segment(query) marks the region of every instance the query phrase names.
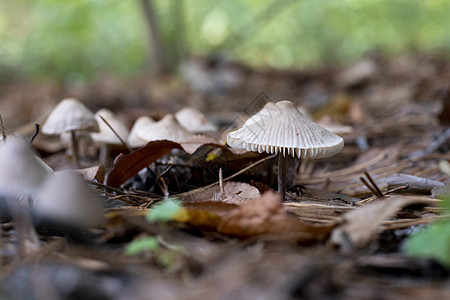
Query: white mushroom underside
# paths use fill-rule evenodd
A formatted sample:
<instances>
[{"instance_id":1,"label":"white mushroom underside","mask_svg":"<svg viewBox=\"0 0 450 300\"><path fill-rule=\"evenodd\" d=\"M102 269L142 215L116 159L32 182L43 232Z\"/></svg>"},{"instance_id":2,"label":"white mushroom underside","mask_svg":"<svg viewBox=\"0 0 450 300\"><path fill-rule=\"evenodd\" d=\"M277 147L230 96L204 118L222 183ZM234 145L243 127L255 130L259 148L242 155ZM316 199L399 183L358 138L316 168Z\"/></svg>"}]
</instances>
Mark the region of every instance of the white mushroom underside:
<instances>
[{"instance_id":1,"label":"white mushroom underside","mask_svg":"<svg viewBox=\"0 0 450 300\"><path fill-rule=\"evenodd\" d=\"M325 150L325 149L317 147L315 148L304 148L284 147L280 147L272 145L261 145L253 143L239 142L231 142L229 138L227 141L231 147L247 149L245 150L256 152L262 153L265 152L271 154L282 154L283 156L290 155L294 157L301 158L317 159L330 157L342 150L344 144L338 144Z\"/></svg>"},{"instance_id":2,"label":"white mushroom underside","mask_svg":"<svg viewBox=\"0 0 450 300\"><path fill-rule=\"evenodd\" d=\"M237 148L243 148L249 151L265 152L271 154L276 154L281 153L283 156L290 155L294 157L316 159L330 157L341 151L344 145L343 139L310 120L298 111L296 107L289 101L281 101L275 104L268 104L261 110L262 114L255 115L251 121L246 123L243 127L235 131L229 133L227 137L227 142L229 146Z\"/></svg>"}]
</instances>

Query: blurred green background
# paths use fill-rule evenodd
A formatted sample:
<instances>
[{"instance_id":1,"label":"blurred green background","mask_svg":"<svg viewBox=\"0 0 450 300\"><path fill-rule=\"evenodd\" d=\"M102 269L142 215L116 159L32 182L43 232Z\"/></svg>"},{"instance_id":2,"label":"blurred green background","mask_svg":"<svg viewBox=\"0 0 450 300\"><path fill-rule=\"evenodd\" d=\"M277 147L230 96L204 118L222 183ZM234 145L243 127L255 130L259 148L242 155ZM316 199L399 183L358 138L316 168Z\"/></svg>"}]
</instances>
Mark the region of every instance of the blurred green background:
<instances>
[{"instance_id":1,"label":"blurred green background","mask_svg":"<svg viewBox=\"0 0 450 300\"><path fill-rule=\"evenodd\" d=\"M242 0L228 1L193 0L159 0L152 2L158 24L158 29L168 61L175 67L179 61L190 55L220 53L252 65L288 68L303 68L335 63L342 64L352 61L369 52L375 52L387 55L405 52L430 51L446 55L450 49L450 0L321 0L285 1ZM37 80L54 79L63 81L72 79L87 80L106 74L129 76L152 67L149 32L142 8L142 0L73 0L69 1L53 0L0 0L0 80L5 81L12 78Z\"/></svg>"}]
</instances>

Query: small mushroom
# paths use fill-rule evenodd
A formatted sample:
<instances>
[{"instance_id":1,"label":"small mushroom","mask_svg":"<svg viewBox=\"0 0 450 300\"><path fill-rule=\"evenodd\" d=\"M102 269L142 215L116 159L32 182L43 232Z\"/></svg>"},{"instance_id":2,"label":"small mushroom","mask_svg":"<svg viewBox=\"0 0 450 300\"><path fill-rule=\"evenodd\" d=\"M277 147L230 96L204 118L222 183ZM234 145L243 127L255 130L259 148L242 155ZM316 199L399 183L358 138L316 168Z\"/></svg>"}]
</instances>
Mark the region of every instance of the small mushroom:
<instances>
[{"instance_id":1,"label":"small mushroom","mask_svg":"<svg viewBox=\"0 0 450 300\"><path fill-rule=\"evenodd\" d=\"M142 139L143 138L138 137L137 133L140 129L141 128L146 126L146 125L155 123L155 121L151 118L147 116L140 116L135 122L128 136L127 141L128 145L132 148L138 148L143 146L148 142Z\"/></svg>"},{"instance_id":2,"label":"small mushroom","mask_svg":"<svg viewBox=\"0 0 450 300\"><path fill-rule=\"evenodd\" d=\"M317 159L330 157L341 151L344 145L343 139L319 125L315 123L305 116L289 101L280 101L276 103L267 103L263 109L248 120L244 124L240 129L228 133L227 138L227 142L229 146L237 148L243 148L250 151L265 152L271 154L278 154L278 190L284 199L285 195L286 169L286 154L299 158Z\"/></svg>"},{"instance_id":3,"label":"small mushroom","mask_svg":"<svg viewBox=\"0 0 450 300\"><path fill-rule=\"evenodd\" d=\"M78 141L76 132L83 131L95 132L99 130L98 124L92 112L83 104L79 100L72 98L66 98L61 101L52 111L42 127L42 132L49 135L54 134L58 134L60 135L64 133L69 132L71 136L71 145L74 167L79 168Z\"/></svg>"},{"instance_id":4,"label":"small mushroom","mask_svg":"<svg viewBox=\"0 0 450 300\"><path fill-rule=\"evenodd\" d=\"M95 133L91 133L91 138L96 142L100 144L100 161L106 164L109 160L110 156L111 147L122 145L127 146L125 142L128 136L128 129L109 109L103 108L95 113L95 117L99 125L99 132ZM105 123L107 122L110 126Z\"/></svg>"},{"instance_id":5,"label":"small mushroom","mask_svg":"<svg viewBox=\"0 0 450 300\"><path fill-rule=\"evenodd\" d=\"M103 218L101 200L88 187L81 175L71 170L58 172L54 175L46 180L36 198L36 201L34 206L37 212L52 219L59 220L76 225L89 227L99 225Z\"/></svg>"},{"instance_id":6,"label":"small mushroom","mask_svg":"<svg viewBox=\"0 0 450 300\"><path fill-rule=\"evenodd\" d=\"M44 162L34 155L34 151L30 147L28 142L23 139L9 136L6 140L0 142L0 193L9 196L20 198L24 196L33 196L40 188L44 180L48 177L52 175L53 171Z\"/></svg>"},{"instance_id":7,"label":"small mushroom","mask_svg":"<svg viewBox=\"0 0 450 300\"><path fill-rule=\"evenodd\" d=\"M168 140L176 142L183 142L193 135L193 134L180 125L172 114L167 114L159 121L152 124L149 124L141 128L137 132L138 137L147 141L162 140Z\"/></svg>"},{"instance_id":8,"label":"small mushroom","mask_svg":"<svg viewBox=\"0 0 450 300\"><path fill-rule=\"evenodd\" d=\"M189 131L193 133L202 133L216 131L217 127L210 122L203 113L196 109L191 107L186 107L176 112L175 117L180 124Z\"/></svg>"}]
</instances>

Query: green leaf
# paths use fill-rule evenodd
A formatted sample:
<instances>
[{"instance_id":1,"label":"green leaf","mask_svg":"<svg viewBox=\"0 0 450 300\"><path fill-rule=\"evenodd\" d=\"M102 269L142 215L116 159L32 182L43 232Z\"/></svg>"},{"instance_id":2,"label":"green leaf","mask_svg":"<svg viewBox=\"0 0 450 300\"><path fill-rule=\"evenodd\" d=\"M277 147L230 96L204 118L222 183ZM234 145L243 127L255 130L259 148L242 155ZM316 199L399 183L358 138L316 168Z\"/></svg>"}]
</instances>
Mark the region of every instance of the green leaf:
<instances>
[{"instance_id":1,"label":"green leaf","mask_svg":"<svg viewBox=\"0 0 450 300\"><path fill-rule=\"evenodd\" d=\"M450 219L447 219L439 221L433 224L428 226L428 228L411 236L406 243L406 247L405 248L408 256L422 258L426 257L435 259L445 265L450 266ZM441 205L446 213L450 212L450 196L446 194L443 198Z\"/></svg>"},{"instance_id":2,"label":"green leaf","mask_svg":"<svg viewBox=\"0 0 450 300\"><path fill-rule=\"evenodd\" d=\"M441 206L444 210L444 212L449 213L450 213L450 195L442 195L440 198L443 200L441 204Z\"/></svg>"},{"instance_id":3,"label":"green leaf","mask_svg":"<svg viewBox=\"0 0 450 300\"><path fill-rule=\"evenodd\" d=\"M450 220L445 222L440 222L429 226L427 230L418 233L409 238L406 245L406 251L409 256L421 258L427 257L432 258L450 267Z\"/></svg>"},{"instance_id":4,"label":"green leaf","mask_svg":"<svg viewBox=\"0 0 450 300\"><path fill-rule=\"evenodd\" d=\"M159 244L156 238L154 237L142 237L144 238L139 238L134 240L128 244L125 251L127 255L133 255L141 253L147 251L154 251L158 249L159 249Z\"/></svg>"},{"instance_id":5,"label":"green leaf","mask_svg":"<svg viewBox=\"0 0 450 300\"><path fill-rule=\"evenodd\" d=\"M181 202L176 199L169 199L164 200L161 202L153 206L153 207L146 216L146 220L150 222L166 222L171 220L181 211L182 207Z\"/></svg>"}]
</instances>

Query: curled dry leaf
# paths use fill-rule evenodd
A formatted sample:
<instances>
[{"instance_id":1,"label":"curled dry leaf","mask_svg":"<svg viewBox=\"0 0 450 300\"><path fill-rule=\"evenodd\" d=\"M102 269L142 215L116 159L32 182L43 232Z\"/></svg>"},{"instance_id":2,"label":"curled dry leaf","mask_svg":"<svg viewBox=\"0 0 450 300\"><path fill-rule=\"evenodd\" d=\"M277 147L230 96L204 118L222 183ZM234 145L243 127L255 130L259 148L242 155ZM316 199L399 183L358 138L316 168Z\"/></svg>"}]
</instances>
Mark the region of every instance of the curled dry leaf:
<instances>
[{"instance_id":1,"label":"curled dry leaf","mask_svg":"<svg viewBox=\"0 0 450 300\"><path fill-rule=\"evenodd\" d=\"M117 156L114 162L114 166L108 176L107 183L109 186L118 187L127 180L136 174L142 169L168 153L173 149L182 149L181 144L166 140L158 140L150 142L145 146L126 155L121 154Z\"/></svg>"},{"instance_id":2,"label":"curled dry leaf","mask_svg":"<svg viewBox=\"0 0 450 300\"><path fill-rule=\"evenodd\" d=\"M401 208L412 204L427 203L422 197L404 196L393 196L377 202L373 202L355 209L343 215L343 219L344 223L333 230L331 238L332 243L340 246L343 251L348 251L354 248L361 248L367 246L373 239L376 233L383 221L396 215Z\"/></svg>"},{"instance_id":3,"label":"curled dry leaf","mask_svg":"<svg viewBox=\"0 0 450 300\"><path fill-rule=\"evenodd\" d=\"M305 223L296 218L291 216L283 209L280 195L273 192L267 192L261 197L254 199L230 212L229 214L223 217L221 222L216 230L223 234L245 238L251 236L269 234L289 235L293 234L295 240L301 242L306 242L319 241L325 239L330 233L334 225L330 225L316 226Z\"/></svg>"}]
</instances>

